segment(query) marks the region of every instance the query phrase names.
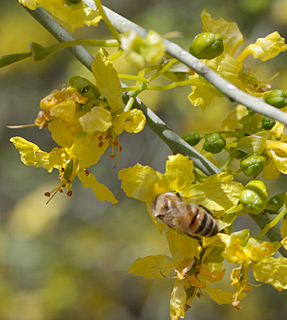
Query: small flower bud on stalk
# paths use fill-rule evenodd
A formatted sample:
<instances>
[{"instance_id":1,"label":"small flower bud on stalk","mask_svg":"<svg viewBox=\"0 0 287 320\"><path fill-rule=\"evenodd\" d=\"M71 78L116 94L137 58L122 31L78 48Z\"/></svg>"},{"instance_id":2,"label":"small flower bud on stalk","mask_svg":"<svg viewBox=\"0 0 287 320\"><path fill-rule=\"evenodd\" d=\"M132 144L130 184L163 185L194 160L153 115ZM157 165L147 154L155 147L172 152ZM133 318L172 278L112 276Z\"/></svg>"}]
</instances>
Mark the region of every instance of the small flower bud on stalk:
<instances>
[{"instance_id":1,"label":"small flower bud on stalk","mask_svg":"<svg viewBox=\"0 0 287 320\"><path fill-rule=\"evenodd\" d=\"M224 48L223 41L223 37L219 34L215 34L208 32L205 32L198 34L194 39L189 48L189 52L193 55L199 59L212 59L218 56L223 52Z\"/></svg>"},{"instance_id":2,"label":"small flower bud on stalk","mask_svg":"<svg viewBox=\"0 0 287 320\"><path fill-rule=\"evenodd\" d=\"M183 138L186 142L192 146L193 146L199 143L199 142L203 137L204 136L194 131L191 131L187 133L183 136Z\"/></svg>"},{"instance_id":3,"label":"small flower bud on stalk","mask_svg":"<svg viewBox=\"0 0 287 320\"><path fill-rule=\"evenodd\" d=\"M266 130L271 130L274 126L276 123L276 121L268 117L265 117L265 115L262 119L262 128L264 128Z\"/></svg>"},{"instance_id":4,"label":"small flower bud on stalk","mask_svg":"<svg viewBox=\"0 0 287 320\"><path fill-rule=\"evenodd\" d=\"M214 154L217 153L221 152L225 147L226 146L226 142L224 138L218 133L213 133L211 134L207 134L205 137L205 141L203 147L204 150L210 152Z\"/></svg>"},{"instance_id":5,"label":"small flower bud on stalk","mask_svg":"<svg viewBox=\"0 0 287 320\"><path fill-rule=\"evenodd\" d=\"M249 177L253 176L254 177L260 174L264 168L266 161L264 157L262 156L254 155L252 155L246 158L241 161L240 166L243 171L244 174Z\"/></svg>"},{"instance_id":6,"label":"small flower bud on stalk","mask_svg":"<svg viewBox=\"0 0 287 320\"><path fill-rule=\"evenodd\" d=\"M260 214L264 209L267 203L268 197L267 190L265 185L262 181L258 180L252 180L247 184L241 192L240 195L240 201L243 207L248 213L253 214Z\"/></svg>"},{"instance_id":7,"label":"small flower bud on stalk","mask_svg":"<svg viewBox=\"0 0 287 320\"><path fill-rule=\"evenodd\" d=\"M265 102L275 107L280 109L285 107L287 104L287 91L285 90L281 90L275 89L265 98Z\"/></svg>"}]
</instances>

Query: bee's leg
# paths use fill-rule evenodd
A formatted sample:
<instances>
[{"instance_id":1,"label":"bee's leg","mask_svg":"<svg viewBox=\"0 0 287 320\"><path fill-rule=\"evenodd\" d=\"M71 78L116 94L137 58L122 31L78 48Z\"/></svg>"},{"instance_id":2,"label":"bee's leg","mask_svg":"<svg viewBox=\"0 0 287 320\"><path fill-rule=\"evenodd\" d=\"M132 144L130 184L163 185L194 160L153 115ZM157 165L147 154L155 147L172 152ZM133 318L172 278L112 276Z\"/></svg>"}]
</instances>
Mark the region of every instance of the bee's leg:
<instances>
[{"instance_id":1,"label":"bee's leg","mask_svg":"<svg viewBox=\"0 0 287 320\"><path fill-rule=\"evenodd\" d=\"M197 240L201 241L201 237L195 235L187 234L186 235Z\"/></svg>"},{"instance_id":2,"label":"bee's leg","mask_svg":"<svg viewBox=\"0 0 287 320\"><path fill-rule=\"evenodd\" d=\"M200 245L202 249L204 249L202 245L202 238L198 236L189 234L186 235L194 239L198 240L199 244Z\"/></svg>"}]
</instances>

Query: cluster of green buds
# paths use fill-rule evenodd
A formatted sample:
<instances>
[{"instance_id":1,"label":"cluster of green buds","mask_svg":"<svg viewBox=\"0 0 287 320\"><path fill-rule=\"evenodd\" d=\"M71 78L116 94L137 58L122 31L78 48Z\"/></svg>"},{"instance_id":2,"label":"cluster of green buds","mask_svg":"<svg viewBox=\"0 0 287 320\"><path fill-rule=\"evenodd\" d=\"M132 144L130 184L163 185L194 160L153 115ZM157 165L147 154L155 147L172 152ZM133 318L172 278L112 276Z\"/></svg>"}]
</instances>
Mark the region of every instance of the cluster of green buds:
<instances>
[{"instance_id":1,"label":"cluster of green buds","mask_svg":"<svg viewBox=\"0 0 287 320\"><path fill-rule=\"evenodd\" d=\"M193 55L199 59L212 59L220 55L224 50L223 39L222 35L208 32L204 32L197 35L192 42L189 48L189 52Z\"/></svg>"},{"instance_id":2,"label":"cluster of green buds","mask_svg":"<svg viewBox=\"0 0 287 320\"><path fill-rule=\"evenodd\" d=\"M203 145L203 149L208 152L215 154L220 152L225 148L226 144L226 142L224 138L218 133L217 132L204 135L200 134L199 133L194 131L190 131L183 136L183 139L192 146L194 146L199 143L200 140L204 138L205 140Z\"/></svg>"}]
</instances>

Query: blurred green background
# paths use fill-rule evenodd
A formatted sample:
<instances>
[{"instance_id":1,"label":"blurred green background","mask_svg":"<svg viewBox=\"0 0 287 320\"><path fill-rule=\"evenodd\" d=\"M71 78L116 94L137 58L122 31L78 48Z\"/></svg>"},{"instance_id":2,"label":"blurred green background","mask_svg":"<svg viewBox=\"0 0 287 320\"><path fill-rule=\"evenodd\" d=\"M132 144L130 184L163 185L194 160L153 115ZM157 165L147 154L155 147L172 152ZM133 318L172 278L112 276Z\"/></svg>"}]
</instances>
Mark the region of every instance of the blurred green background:
<instances>
[{"instance_id":1,"label":"blurred green background","mask_svg":"<svg viewBox=\"0 0 287 320\"><path fill-rule=\"evenodd\" d=\"M59 184L56 172L49 174L44 170L24 166L20 161L18 153L9 141L10 137L19 135L39 145L42 150L49 151L55 146L48 131L33 128L8 130L7 125L25 124L32 123L39 110L39 100L55 89L61 89L71 76L80 75L92 79L91 74L67 51L62 51L39 63L28 60L0 69L0 123L1 145L0 172L1 176L0 193L0 319L14 320L95 320L122 320L161 320L169 318L169 298L173 283L173 279L147 280L128 274L129 265L137 258L152 254L169 254L166 240L151 222L144 204L126 197L121 190L117 175L120 169L139 163L151 166L162 173L171 150L147 127L139 134L121 134L120 139L123 149L116 170L108 152L92 171L99 181L106 184L114 193L120 203L112 205L98 201L91 190L83 188L77 180L73 184L73 196L58 195L47 205L43 194ZM215 17L237 22L245 38L245 45L276 30L285 38L287 37L287 0L281 0L204 0L200 1L178 0L137 1L133 0L107 0L102 3L146 28L155 30L162 34L172 31L180 31L182 36L173 40L185 47L201 29L200 14L203 7ZM219 129L221 120L232 106L226 99L217 100L204 113L198 108L192 107L186 97L190 92L190 88L179 88L165 93L153 92L141 96L142 100L155 111L180 135L190 130L206 133ZM212 319L284 319L287 311L286 292L279 293L268 284L254 289L242 303L243 310L238 311L229 306L218 306L206 296L194 300L186 318L195 320ZM0 0L0 55L29 51L29 43L33 41L46 46L56 42L16 1ZM274 88L286 89L287 73L286 54L265 63L247 60L260 79L266 79L280 70L280 75L271 83ZM101 39L110 36L104 26L97 28L85 28L74 33L79 38ZM266 182L270 195L286 190L286 178L280 176L279 180ZM136 72L122 60L114 63L120 73ZM239 222L238 228L254 227L254 233L259 232L247 216ZM230 289L228 275L222 285Z\"/></svg>"}]
</instances>

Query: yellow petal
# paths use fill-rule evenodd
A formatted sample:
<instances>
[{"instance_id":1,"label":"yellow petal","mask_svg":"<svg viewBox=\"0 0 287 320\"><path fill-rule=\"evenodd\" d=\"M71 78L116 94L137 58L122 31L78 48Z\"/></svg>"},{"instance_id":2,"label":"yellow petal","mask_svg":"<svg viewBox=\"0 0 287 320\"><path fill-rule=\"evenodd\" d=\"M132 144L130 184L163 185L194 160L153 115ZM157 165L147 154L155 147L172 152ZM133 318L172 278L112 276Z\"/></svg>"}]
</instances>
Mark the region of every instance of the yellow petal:
<instances>
[{"instance_id":1,"label":"yellow petal","mask_svg":"<svg viewBox=\"0 0 287 320\"><path fill-rule=\"evenodd\" d=\"M120 170L118 177L122 182L121 186L127 195L128 196L150 204L156 195L163 192L168 191L168 187L164 188L162 180L162 174L147 166L143 166L137 163L135 166L125 169Z\"/></svg>"},{"instance_id":2,"label":"yellow petal","mask_svg":"<svg viewBox=\"0 0 287 320\"><path fill-rule=\"evenodd\" d=\"M280 229L281 235L283 238L282 242L284 240L284 244L282 243L282 244L285 248L286 250L287 248L287 221L286 219L282 219L281 230Z\"/></svg>"},{"instance_id":3,"label":"yellow petal","mask_svg":"<svg viewBox=\"0 0 287 320\"><path fill-rule=\"evenodd\" d=\"M170 251L173 257L177 260L182 260L185 258L193 259L195 258L199 259L199 255L202 250L202 249L197 239L184 235L182 235L169 228L167 232L167 237L169 244Z\"/></svg>"},{"instance_id":4,"label":"yellow petal","mask_svg":"<svg viewBox=\"0 0 287 320\"><path fill-rule=\"evenodd\" d=\"M205 62L207 66L216 72L221 76L230 82L238 87L240 87L240 83L238 79L239 75L239 73L242 69L242 63L239 62L235 59L228 53L223 53L223 54L213 59L209 60Z\"/></svg>"},{"instance_id":5,"label":"yellow petal","mask_svg":"<svg viewBox=\"0 0 287 320\"><path fill-rule=\"evenodd\" d=\"M255 43L248 46L241 54L237 59L238 61L242 61L244 59L250 54L252 54L255 59L257 58L261 60L261 61L265 61L275 57L276 56L280 53L285 51L287 50L287 46L285 42L285 39L281 37L279 33L277 31L270 34L264 38L258 38L256 42Z\"/></svg>"},{"instance_id":6,"label":"yellow petal","mask_svg":"<svg viewBox=\"0 0 287 320\"><path fill-rule=\"evenodd\" d=\"M111 112L115 111L122 108L122 90L118 75L111 62L107 61L105 51L102 49L100 49L95 59L92 63L92 70L95 77L98 89L107 100L111 108Z\"/></svg>"},{"instance_id":7,"label":"yellow petal","mask_svg":"<svg viewBox=\"0 0 287 320\"><path fill-rule=\"evenodd\" d=\"M178 155L168 156L169 160L166 163L166 171L163 175L163 179L165 179L167 185L169 185L170 189L175 192L180 192L183 197L186 193L190 191L191 184L193 183L195 179L193 171L193 161L188 158L188 156L184 156L180 154L176 154Z\"/></svg>"},{"instance_id":8,"label":"yellow petal","mask_svg":"<svg viewBox=\"0 0 287 320\"><path fill-rule=\"evenodd\" d=\"M287 289L287 259L282 257L276 258L271 257L260 261L257 263L253 263L252 266L254 277L257 281L271 284L274 287L279 291L283 289Z\"/></svg>"},{"instance_id":9,"label":"yellow petal","mask_svg":"<svg viewBox=\"0 0 287 320\"><path fill-rule=\"evenodd\" d=\"M233 300L234 293L229 292L218 288L212 288L206 287L205 291L210 297L213 300L218 304L220 305L225 304L230 304L234 301ZM246 295L245 293L241 293L238 298L241 299L243 299Z\"/></svg>"},{"instance_id":10,"label":"yellow petal","mask_svg":"<svg viewBox=\"0 0 287 320\"><path fill-rule=\"evenodd\" d=\"M217 214L230 210L236 206L239 200L239 194L243 187L242 184L233 181L233 176L227 173L220 173L211 176L206 179L203 183L195 184L191 185L191 190L188 196L197 200L201 204Z\"/></svg>"},{"instance_id":11,"label":"yellow petal","mask_svg":"<svg viewBox=\"0 0 287 320\"><path fill-rule=\"evenodd\" d=\"M275 165L279 171L285 174L287 173L287 143L285 142L279 141L275 141L267 140L266 143L266 148L268 156L270 156L273 160Z\"/></svg>"},{"instance_id":12,"label":"yellow petal","mask_svg":"<svg viewBox=\"0 0 287 320\"><path fill-rule=\"evenodd\" d=\"M242 67L242 64L236 61L229 53L224 53L214 59L208 60L205 61L206 65L234 85L239 88L244 89L243 85L239 79L239 73ZM200 76L196 75L193 75L188 78L192 81L191 84L193 91L188 97L191 102L194 106L200 106L204 110L211 102L213 98L217 96L222 97L222 93Z\"/></svg>"},{"instance_id":13,"label":"yellow petal","mask_svg":"<svg viewBox=\"0 0 287 320\"><path fill-rule=\"evenodd\" d=\"M236 105L238 106L229 113L227 115L222 121L221 126L225 131L233 131L242 127L242 125L240 122L240 120L244 117L248 115L248 111L246 107L242 105Z\"/></svg>"},{"instance_id":14,"label":"yellow petal","mask_svg":"<svg viewBox=\"0 0 287 320\"><path fill-rule=\"evenodd\" d=\"M50 123L49 121L48 128L51 132L53 140L60 146L70 148L74 142L74 137L76 133L82 130L82 128L78 120L73 121L71 122L67 122L58 118L53 119Z\"/></svg>"},{"instance_id":15,"label":"yellow petal","mask_svg":"<svg viewBox=\"0 0 287 320\"><path fill-rule=\"evenodd\" d=\"M20 4L21 4L27 7L32 10L35 10L36 9L38 5L38 1L34 0L18 0Z\"/></svg>"},{"instance_id":16,"label":"yellow petal","mask_svg":"<svg viewBox=\"0 0 287 320\"><path fill-rule=\"evenodd\" d=\"M70 100L66 100L66 101L57 104L51 107L50 110L51 115L59 118L66 121L72 121L74 117L75 114L76 104L74 101Z\"/></svg>"},{"instance_id":17,"label":"yellow petal","mask_svg":"<svg viewBox=\"0 0 287 320\"><path fill-rule=\"evenodd\" d=\"M210 105L214 97L216 97L215 91L210 85L203 82L196 85L192 85L192 92L188 96L189 101L191 102L193 106L199 106L201 107L203 111Z\"/></svg>"},{"instance_id":18,"label":"yellow petal","mask_svg":"<svg viewBox=\"0 0 287 320\"><path fill-rule=\"evenodd\" d=\"M41 167L49 171L54 167L51 165L49 160L50 154L43 151L36 145L20 137L14 137L10 139L10 140L18 150L21 156L21 160L25 165L30 166L37 167Z\"/></svg>"},{"instance_id":19,"label":"yellow petal","mask_svg":"<svg viewBox=\"0 0 287 320\"><path fill-rule=\"evenodd\" d=\"M69 159L69 155L65 152L67 149L66 150L62 148L55 147L50 153L50 157L49 158L51 166L52 166L55 168L59 169L63 167L64 163L65 162Z\"/></svg>"},{"instance_id":20,"label":"yellow petal","mask_svg":"<svg viewBox=\"0 0 287 320\"><path fill-rule=\"evenodd\" d=\"M165 47L161 37L159 34L152 30L148 32L145 38L140 37L134 30L129 30L121 35L121 49L128 51L127 60L137 68L142 68L145 66L145 62L152 63L157 63L161 60L165 53Z\"/></svg>"},{"instance_id":21,"label":"yellow petal","mask_svg":"<svg viewBox=\"0 0 287 320\"><path fill-rule=\"evenodd\" d=\"M129 269L129 273L133 273L144 278L149 279L162 278L169 275L172 271L176 269L178 262L174 259L168 256L164 255L156 255L152 256L148 256L143 258L139 258L131 265Z\"/></svg>"},{"instance_id":22,"label":"yellow petal","mask_svg":"<svg viewBox=\"0 0 287 320\"><path fill-rule=\"evenodd\" d=\"M83 116L79 119L80 122L83 128L83 130L89 134L93 134L94 132L101 131L107 131L112 125L112 119L111 112L106 109L103 107L93 107L90 112L88 112Z\"/></svg>"},{"instance_id":23,"label":"yellow petal","mask_svg":"<svg viewBox=\"0 0 287 320\"><path fill-rule=\"evenodd\" d=\"M203 31L215 33L223 35L224 50L233 56L237 47L243 43L243 37L239 29L237 24L234 22L228 22L221 18L217 20L213 19L209 13L204 9L201 14L201 18L203 26Z\"/></svg>"},{"instance_id":24,"label":"yellow petal","mask_svg":"<svg viewBox=\"0 0 287 320\"><path fill-rule=\"evenodd\" d=\"M146 43L148 47L148 49L144 55L145 59L148 63L157 63L161 60L165 53L165 47L162 40L161 36L156 32L152 30L150 30L146 36Z\"/></svg>"},{"instance_id":25,"label":"yellow petal","mask_svg":"<svg viewBox=\"0 0 287 320\"><path fill-rule=\"evenodd\" d=\"M113 119L113 126L118 136L123 130L124 130L130 133L137 133L141 131L144 127L146 122L146 119L142 111L137 109L134 109L127 112L124 112L117 116Z\"/></svg>"},{"instance_id":26,"label":"yellow petal","mask_svg":"<svg viewBox=\"0 0 287 320\"><path fill-rule=\"evenodd\" d=\"M178 318L184 318L185 316L185 306L187 297L186 295L186 291L190 286L188 280L178 280L176 279L175 281L173 290L171 295L170 304L170 319L173 320L178 320Z\"/></svg>"},{"instance_id":27,"label":"yellow petal","mask_svg":"<svg viewBox=\"0 0 287 320\"><path fill-rule=\"evenodd\" d=\"M78 160L81 168L87 168L94 164L96 164L104 153L107 148L109 145L109 140L104 138L100 141L101 133L98 133L94 135L87 135L83 137L76 139L73 145L72 150L74 154Z\"/></svg>"},{"instance_id":28,"label":"yellow petal","mask_svg":"<svg viewBox=\"0 0 287 320\"><path fill-rule=\"evenodd\" d=\"M58 20L59 20L62 25L64 24L64 27L68 28L72 31L77 28L83 27L85 25L90 26L92 25L97 26L98 22L101 20L101 16L99 14L96 10L96 8L93 10L90 8L82 1L80 3L74 4L70 3L69 5L65 4L65 1L53 0L40 0L36 1L28 0L19 0L20 3L24 4L31 9L35 10L35 1L42 7L47 10Z\"/></svg>"},{"instance_id":29,"label":"yellow petal","mask_svg":"<svg viewBox=\"0 0 287 320\"><path fill-rule=\"evenodd\" d=\"M92 188L96 197L101 201L108 201L114 204L118 202L109 189L104 185L100 183L96 180L95 176L90 173L87 174L83 169L78 172L78 176L84 188Z\"/></svg>"}]
</instances>

